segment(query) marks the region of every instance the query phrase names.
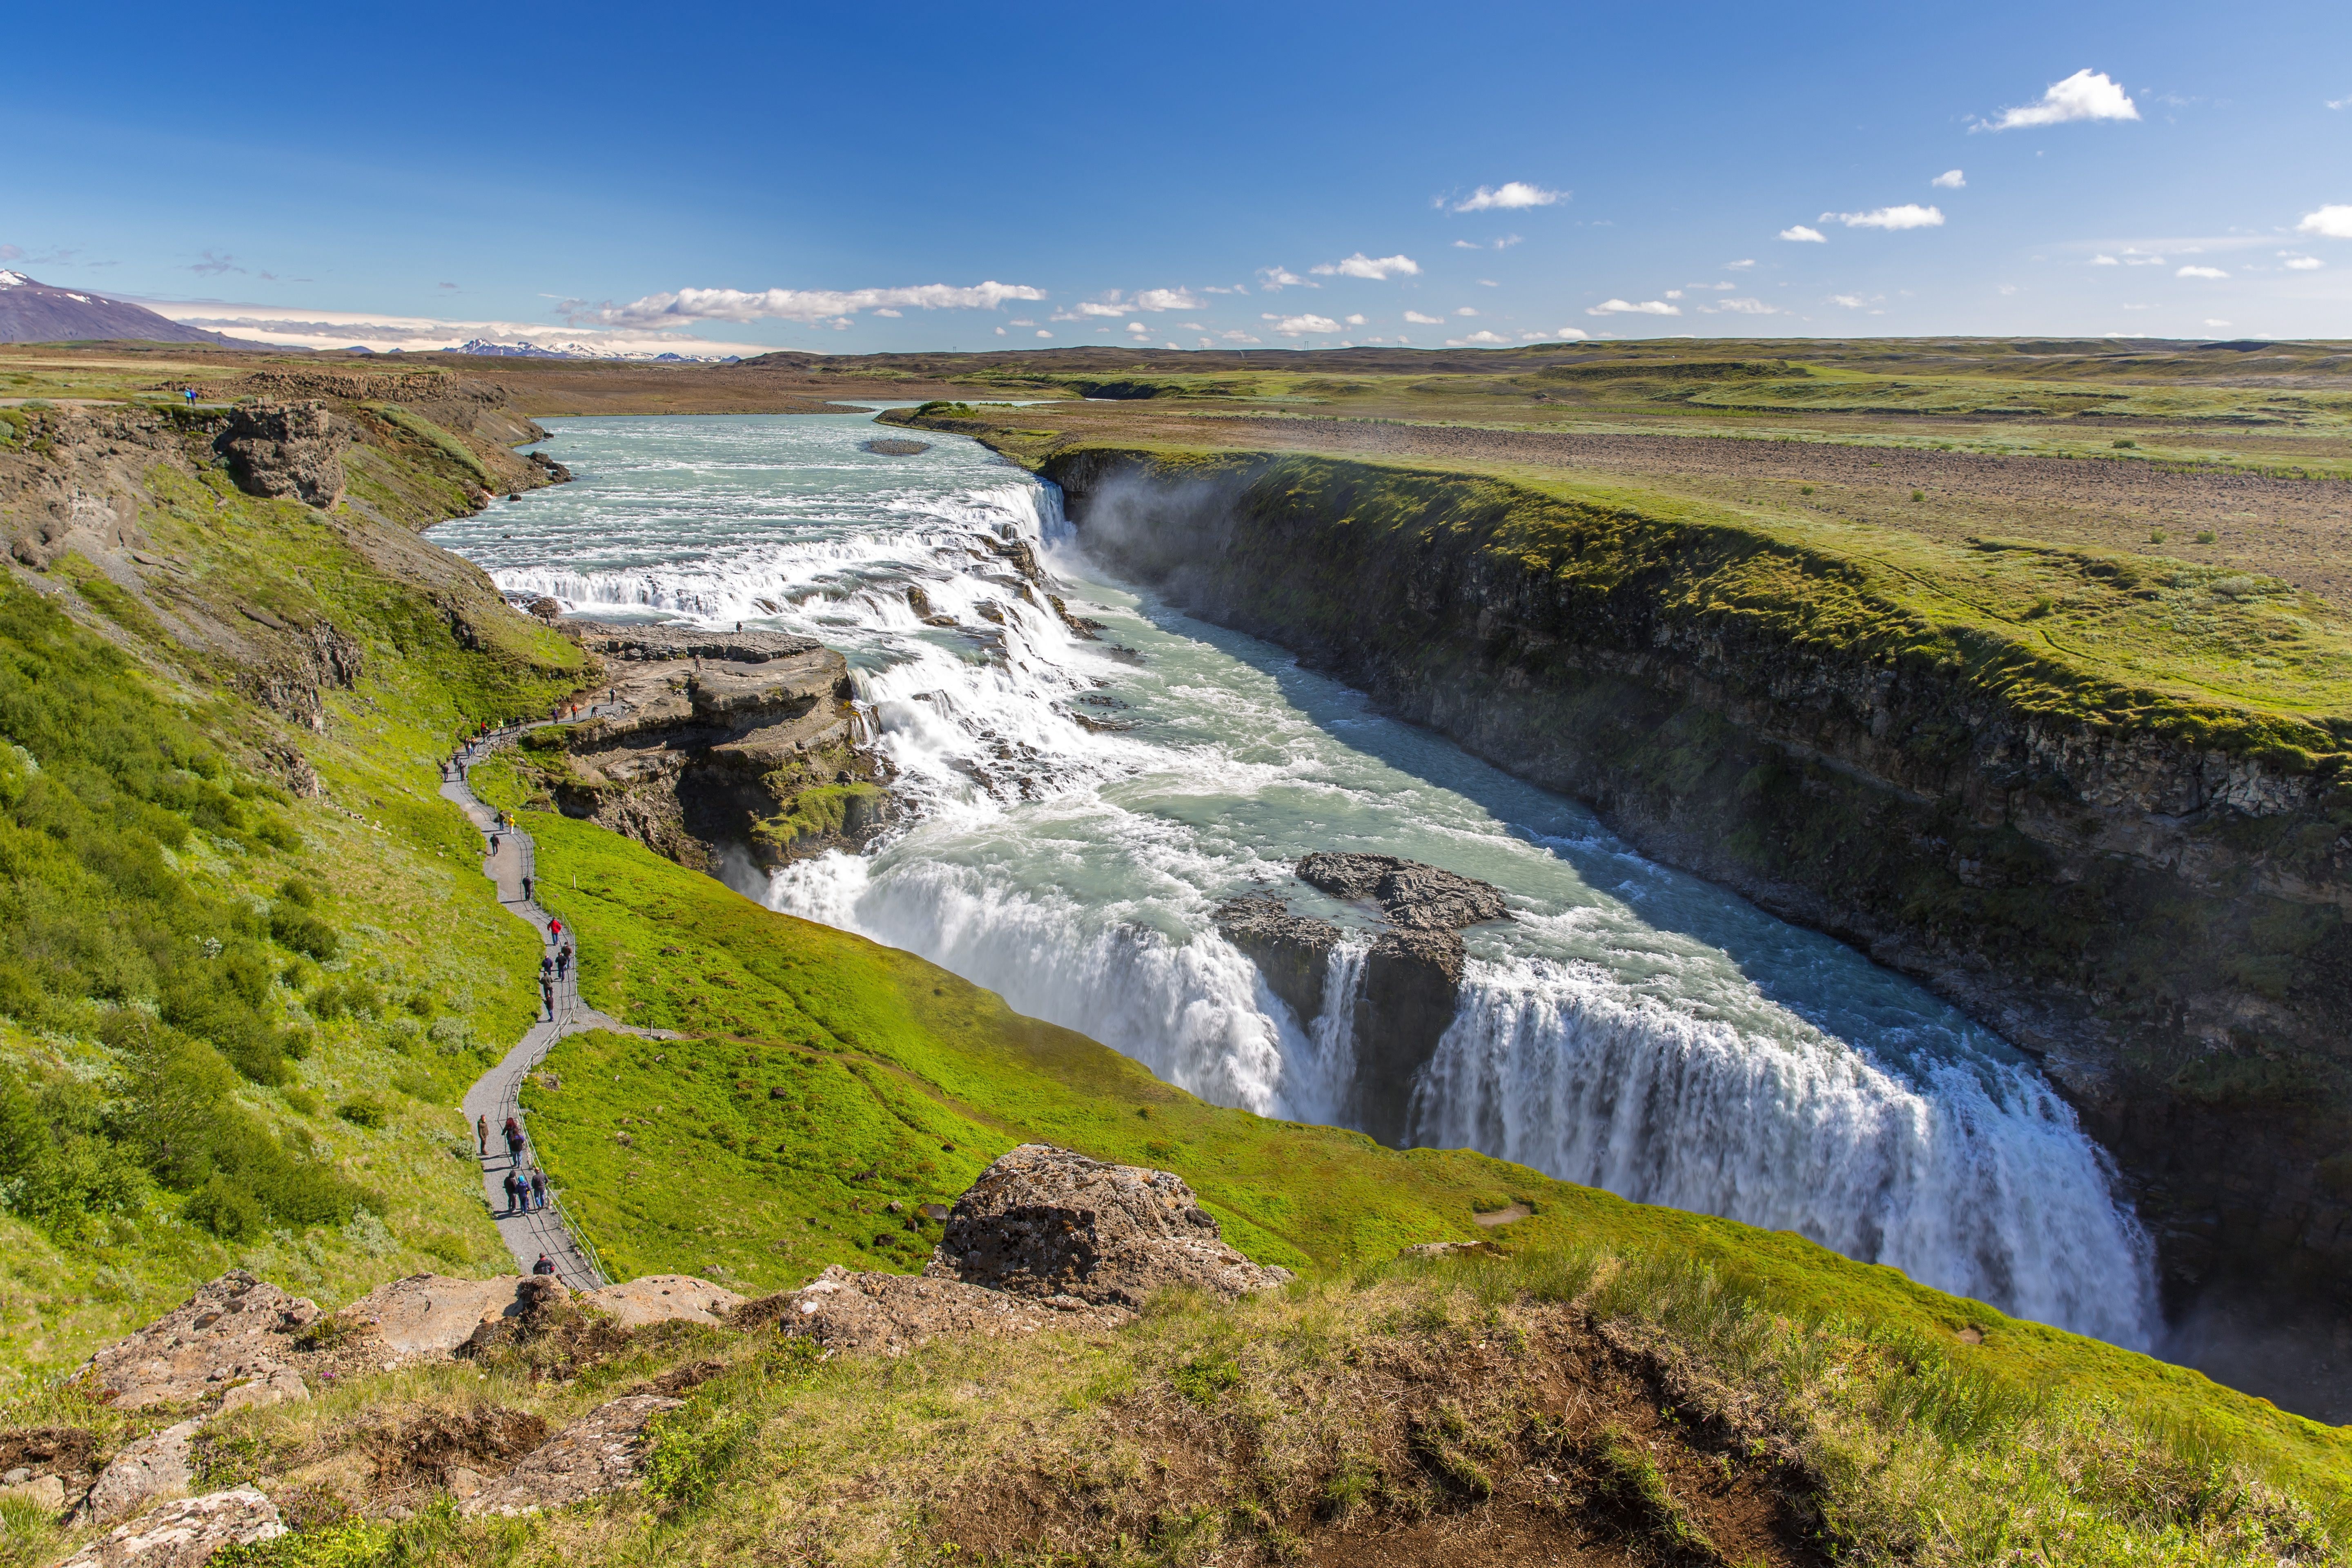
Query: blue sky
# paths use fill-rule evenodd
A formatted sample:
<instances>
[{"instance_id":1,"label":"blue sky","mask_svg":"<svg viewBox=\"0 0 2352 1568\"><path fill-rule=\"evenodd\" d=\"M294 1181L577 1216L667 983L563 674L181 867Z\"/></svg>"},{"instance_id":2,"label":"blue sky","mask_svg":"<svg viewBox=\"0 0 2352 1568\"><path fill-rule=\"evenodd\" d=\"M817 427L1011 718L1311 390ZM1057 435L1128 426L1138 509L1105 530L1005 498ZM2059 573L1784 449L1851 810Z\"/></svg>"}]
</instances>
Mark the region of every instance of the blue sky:
<instances>
[{"instance_id":1,"label":"blue sky","mask_svg":"<svg viewBox=\"0 0 2352 1568\"><path fill-rule=\"evenodd\" d=\"M2352 337L2352 7L2339 4L1480 5L1272 5L765 6L179 5L18 8L0 55L0 263L48 281L167 303L168 314L299 342L425 346L473 335L710 353L714 345L860 350L1128 342L1266 346L1696 335L1924 333Z\"/></svg>"}]
</instances>

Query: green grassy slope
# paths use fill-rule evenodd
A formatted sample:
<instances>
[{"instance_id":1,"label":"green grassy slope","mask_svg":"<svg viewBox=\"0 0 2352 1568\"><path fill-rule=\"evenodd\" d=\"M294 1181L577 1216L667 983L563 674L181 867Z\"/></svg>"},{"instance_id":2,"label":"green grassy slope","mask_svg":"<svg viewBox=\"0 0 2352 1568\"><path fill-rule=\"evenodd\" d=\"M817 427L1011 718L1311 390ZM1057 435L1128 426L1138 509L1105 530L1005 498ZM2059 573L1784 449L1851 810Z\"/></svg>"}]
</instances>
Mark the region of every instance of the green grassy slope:
<instances>
[{"instance_id":1,"label":"green grassy slope","mask_svg":"<svg viewBox=\"0 0 2352 1568\"><path fill-rule=\"evenodd\" d=\"M1020 1142L1041 1141L1183 1174L1244 1252L1318 1277L1342 1276L1392 1258L1405 1244L1484 1236L1474 1216L1516 1199L1536 1213L1496 1233L1516 1248L1594 1244L1647 1258L1698 1261L1777 1311L1931 1342L1958 1364L2029 1387L2101 1398L2200 1432L2314 1486L2352 1486L2352 1436L2288 1415L2190 1372L1920 1287L1892 1268L1853 1263L1796 1236L1624 1201L1466 1152L1388 1150L1358 1133L1260 1118L1202 1102L1084 1037L1011 1013L999 998L907 953L757 906L603 829L533 813L546 901L582 933L583 995L625 1021L694 1033L690 1043L583 1036L561 1044L527 1097L539 1147L606 1256L645 1271L719 1268L739 1290L796 1285L828 1262L913 1272L927 1257L936 1226L909 1231L887 1205L950 1199L988 1161Z\"/></svg>"},{"instance_id":2,"label":"green grassy slope","mask_svg":"<svg viewBox=\"0 0 2352 1568\"><path fill-rule=\"evenodd\" d=\"M421 549L401 517L335 516L242 496L221 476L158 464L147 476L139 521L156 566L140 573L68 554L47 574L0 581L0 1378L46 1375L183 1299L192 1284L237 1265L332 1303L416 1269L495 1270L508 1261L483 1212L453 1103L465 1085L525 1027L533 1012L531 935L497 906L470 829L437 795L437 757L460 724L539 708L578 681L578 648L486 601L387 574L383 554ZM350 687L322 690L323 734L253 699L304 673L294 656L308 627L332 628L360 667ZM296 757L317 774L316 797L287 787Z\"/></svg>"}]
</instances>

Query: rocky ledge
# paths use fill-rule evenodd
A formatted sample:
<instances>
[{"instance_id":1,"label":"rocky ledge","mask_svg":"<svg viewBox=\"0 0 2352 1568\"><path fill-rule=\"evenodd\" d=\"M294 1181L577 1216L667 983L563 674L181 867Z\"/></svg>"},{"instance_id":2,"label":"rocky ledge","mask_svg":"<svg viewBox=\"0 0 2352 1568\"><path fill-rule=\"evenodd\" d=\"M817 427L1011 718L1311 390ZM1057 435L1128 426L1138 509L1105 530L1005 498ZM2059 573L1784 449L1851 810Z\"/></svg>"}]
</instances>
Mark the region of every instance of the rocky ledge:
<instances>
[{"instance_id":1,"label":"rocky ledge","mask_svg":"<svg viewBox=\"0 0 2352 1568\"><path fill-rule=\"evenodd\" d=\"M809 638L776 632L722 633L681 626L628 626L570 620L563 627L605 661L608 683L593 717L573 726L541 731L525 740L526 753L539 763L559 810L629 835L683 865L716 873L738 855L762 870L830 848L860 849L886 822L889 800L852 693L844 656Z\"/></svg>"},{"instance_id":2,"label":"rocky ledge","mask_svg":"<svg viewBox=\"0 0 2352 1568\"><path fill-rule=\"evenodd\" d=\"M1354 1068L1345 1117L1353 1125L1391 1146L1402 1146L1409 1131L1410 1107L1417 1080L1454 1016L1465 960L1461 929L1509 916L1505 895L1492 885L1417 861L1382 855L1317 853L1303 858L1293 869L1299 879L1337 900L1376 907L1385 923L1366 951L1351 1000L1350 1045ZM1271 990L1311 1029L1329 1003L1331 957L1345 935L1334 922L1295 913L1284 898L1255 893L1229 900L1216 911L1220 931L1255 963Z\"/></svg>"}]
</instances>

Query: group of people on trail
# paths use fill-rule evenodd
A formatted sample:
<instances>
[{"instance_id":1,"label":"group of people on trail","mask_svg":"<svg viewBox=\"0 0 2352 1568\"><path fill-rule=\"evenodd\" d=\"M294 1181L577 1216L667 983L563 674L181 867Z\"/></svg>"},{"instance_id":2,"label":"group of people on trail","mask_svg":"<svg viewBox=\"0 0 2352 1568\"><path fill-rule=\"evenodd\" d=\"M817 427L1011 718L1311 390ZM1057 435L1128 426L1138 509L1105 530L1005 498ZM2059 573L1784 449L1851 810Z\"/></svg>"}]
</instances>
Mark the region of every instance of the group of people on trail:
<instances>
[{"instance_id":1,"label":"group of people on trail","mask_svg":"<svg viewBox=\"0 0 2352 1568\"><path fill-rule=\"evenodd\" d=\"M535 1166L526 1174L510 1169L502 1182L508 1199L507 1215L545 1208L548 1188L544 1173Z\"/></svg>"}]
</instances>

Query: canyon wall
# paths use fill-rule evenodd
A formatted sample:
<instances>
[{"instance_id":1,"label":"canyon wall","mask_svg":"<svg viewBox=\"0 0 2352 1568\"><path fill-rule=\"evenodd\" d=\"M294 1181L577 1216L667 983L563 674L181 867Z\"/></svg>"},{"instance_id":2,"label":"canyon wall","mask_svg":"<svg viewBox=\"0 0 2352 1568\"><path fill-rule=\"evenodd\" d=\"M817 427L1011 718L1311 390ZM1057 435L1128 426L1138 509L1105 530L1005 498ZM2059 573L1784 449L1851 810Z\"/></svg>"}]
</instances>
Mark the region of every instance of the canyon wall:
<instances>
[{"instance_id":1,"label":"canyon wall","mask_svg":"<svg viewBox=\"0 0 2352 1568\"><path fill-rule=\"evenodd\" d=\"M1840 618L1815 610L1869 598L1866 575L1754 533L1594 508L1498 480L1299 457L1155 455L1088 447L1047 461L1091 554L1196 614L1275 642L1509 771L1585 801L1645 853L1734 888L1776 914L1833 934L1924 982L2039 1058L2120 1165L2124 1189L2158 1240L2170 1306L2229 1300L2333 1308L2352 1279L2352 1141L2343 1131L2352 984L2347 795L2326 757L2277 742L2277 731L2163 723L2023 701L1983 672L2020 655L1892 611ZM1779 589L1759 595L1759 559Z\"/></svg>"}]
</instances>

